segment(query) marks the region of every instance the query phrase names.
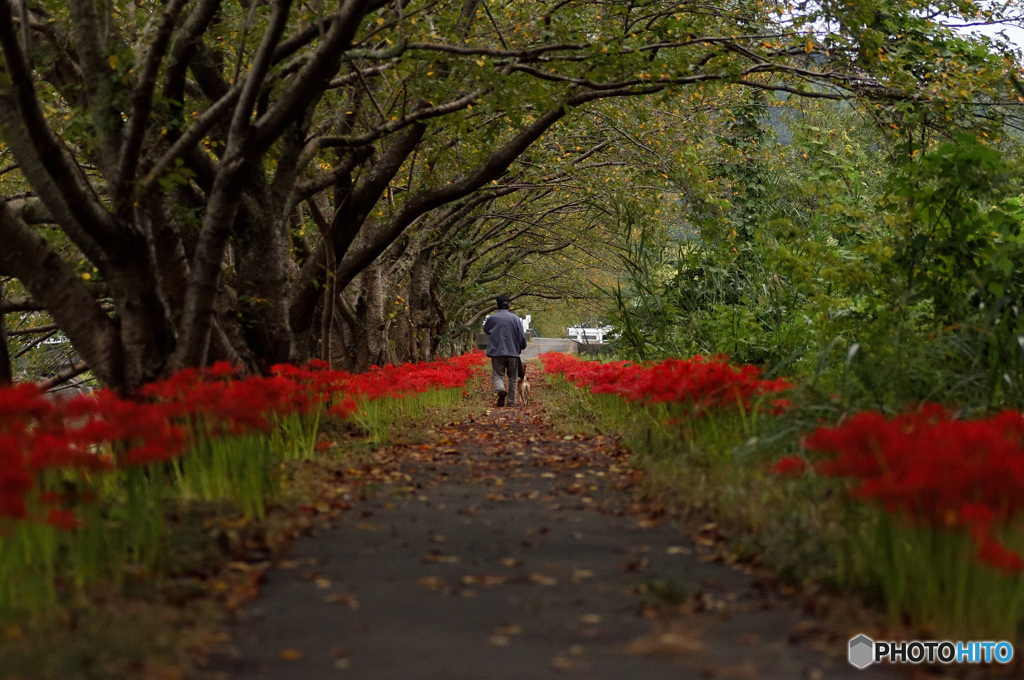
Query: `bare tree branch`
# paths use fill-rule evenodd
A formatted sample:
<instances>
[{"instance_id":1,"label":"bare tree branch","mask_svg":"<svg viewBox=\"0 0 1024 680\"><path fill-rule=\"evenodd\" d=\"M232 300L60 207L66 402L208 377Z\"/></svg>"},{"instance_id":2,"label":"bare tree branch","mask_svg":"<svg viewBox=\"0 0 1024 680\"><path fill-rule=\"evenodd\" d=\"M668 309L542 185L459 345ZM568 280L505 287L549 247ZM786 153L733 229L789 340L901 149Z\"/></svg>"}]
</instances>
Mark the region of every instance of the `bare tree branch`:
<instances>
[{"instance_id":1,"label":"bare tree branch","mask_svg":"<svg viewBox=\"0 0 1024 680\"><path fill-rule=\"evenodd\" d=\"M76 365L73 362L70 367L60 372L56 375L39 383L40 390L49 391L62 384L90 370L88 365L84 363L80 363Z\"/></svg>"}]
</instances>

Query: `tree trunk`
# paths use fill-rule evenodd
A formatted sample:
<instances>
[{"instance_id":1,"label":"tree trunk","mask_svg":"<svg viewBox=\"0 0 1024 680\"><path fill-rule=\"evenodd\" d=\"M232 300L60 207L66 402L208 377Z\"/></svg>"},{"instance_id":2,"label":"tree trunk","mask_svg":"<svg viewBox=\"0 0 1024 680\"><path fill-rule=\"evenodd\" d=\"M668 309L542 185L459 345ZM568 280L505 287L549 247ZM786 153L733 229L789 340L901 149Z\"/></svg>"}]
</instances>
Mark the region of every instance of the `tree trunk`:
<instances>
[{"instance_id":1,"label":"tree trunk","mask_svg":"<svg viewBox=\"0 0 1024 680\"><path fill-rule=\"evenodd\" d=\"M405 303L400 306L396 314L394 325L394 340L396 363L401 363L417 360L413 348L413 334L412 330L408 294L405 294Z\"/></svg>"},{"instance_id":2,"label":"tree trunk","mask_svg":"<svg viewBox=\"0 0 1024 680\"><path fill-rule=\"evenodd\" d=\"M431 308L432 304L430 289L432 276L430 251L424 251L418 255L411 271L410 300L410 313L414 336L415 354L417 361L431 361L433 353L432 340Z\"/></svg>"},{"instance_id":3,"label":"tree trunk","mask_svg":"<svg viewBox=\"0 0 1024 680\"><path fill-rule=\"evenodd\" d=\"M115 325L82 282L42 237L35 233L17 217L6 203L0 201L0 233L4 234L6 241L0 252L0 273L18 278L32 296L44 306L101 383L122 390L126 384L124 371L125 365L121 338Z\"/></svg>"},{"instance_id":4,"label":"tree trunk","mask_svg":"<svg viewBox=\"0 0 1024 680\"><path fill-rule=\"evenodd\" d=\"M267 372L272 364L291 361L294 349L285 300L288 288L288 277L285 267L290 258L287 230L269 211L258 216L244 210L244 216L240 214L234 240L238 266L237 277L238 289L246 294L240 308L247 345L252 348L262 372Z\"/></svg>"},{"instance_id":5,"label":"tree trunk","mask_svg":"<svg viewBox=\"0 0 1024 680\"><path fill-rule=\"evenodd\" d=\"M7 386L13 383L13 377L11 363L7 343L7 338L5 328L5 314L0 309L0 387ZM3 282L0 280L0 303L4 298Z\"/></svg>"},{"instance_id":6,"label":"tree trunk","mask_svg":"<svg viewBox=\"0 0 1024 680\"><path fill-rule=\"evenodd\" d=\"M331 365L336 369L352 371L355 366L356 355L351 349L353 345L353 333L348 324L341 319L336 319L331 331L330 345L331 349Z\"/></svg>"},{"instance_id":7,"label":"tree trunk","mask_svg":"<svg viewBox=\"0 0 1024 680\"><path fill-rule=\"evenodd\" d=\"M365 359L357 365L358 370L364 370L371 365L380 365L385 362L384 348L386 340L386 325L384 307L385 300L381 267L378 262L374 262L362 273L363 323L362 331L364 336L365 350Z\"/></svg>"},{"instance_id":8,"label":"tree trunk","mask_svg":"<svg viewBox=\"0 0 1024 680\"><path fill-rule=\"evenodd\" d=\"M314 308L326 274L324 267L325 258L320 254L323 248L334 248L334 259L338 263L365 230L379 228L372 222L367 224L369 216L392 180L421 140L425 131L425 126L416 124L396 135L394 139L370 165L355 186L345 185L336 188L335 211L329 228L330 238L321 240L313 256L304 266L294 286L290 312L292 327L301 332L309 328L314 318ZM337 288L343 288L353 281L358 271L336 282ZM337 267L334 272L337 279Z\"/></svg>"},{"instance_id":9,"label":"tree trunk","mask_svg":"<svg viewBox=\"0 0 1024 680\"><path fill-rule=\"evenodd\" d=\"M110 259L110 284L117 304L121 342L124 349L124 388L132 389L158 377L164 372L168 359L176 347L175 333L158 280L156 258L152 243L141 234L135 233Z\"/></svg>"},{"instance_id":10,"label":"tree trunk","mask_svg":"<svg viewBox=\"0 0 1024 680\"><path fill-rule=\"evenodd\" d=\"M430 289L430 301L432 312L434 319L432 329L432 356L437 356L442 334L447 330L448 318L438 292L438 288L441 282L440 278L436 273L432 273ZM455 353L460 354L472 347L472 345L466 346L463 342L463 347L459 348Z\"/></svg>"}]
</instances>

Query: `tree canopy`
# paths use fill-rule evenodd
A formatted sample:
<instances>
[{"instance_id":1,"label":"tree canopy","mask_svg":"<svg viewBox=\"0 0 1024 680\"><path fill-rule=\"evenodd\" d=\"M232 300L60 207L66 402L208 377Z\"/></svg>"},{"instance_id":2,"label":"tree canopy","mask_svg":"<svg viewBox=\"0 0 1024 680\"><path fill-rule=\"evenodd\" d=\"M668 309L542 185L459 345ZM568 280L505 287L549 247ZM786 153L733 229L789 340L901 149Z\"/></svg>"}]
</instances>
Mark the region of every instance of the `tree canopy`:
<instances>
[{"instance_id":1,"label":"tree canopy","mask_svg":"<svg viewBox=\"0 0 1024 680\"><path fill-rule=\"evenodd\" d=\"M879 122L899 128L910 120L916 130L1003 129L1006 108L1024 98L1007 45L964 37L939 20L942 16L992 24L1011 18L1005 5L957 1L800 2L789 6L756 0L718 2L559 0L343 0L335 3L255 2L246 4L209 0L78 2L0 0L0 243L0 272L25 290L23 299L5 301L0 311L45 310L102 383L125 390L176 368L227 358L255 370L316 355L355 366L398 358L429 358L451 314L469 322L487 307L488 284L522 266L533 269L516 293L543 295L556 276L536 259L563 250L579 260L600 261L608 212L592 191L602 176L671 180L654 159L671 155L641 134L643 127L736 125L733 107L748 91L777 102L780 97L854 101ZM670 153L700 157L692 145Z\"/></svg>"}]
</instances>

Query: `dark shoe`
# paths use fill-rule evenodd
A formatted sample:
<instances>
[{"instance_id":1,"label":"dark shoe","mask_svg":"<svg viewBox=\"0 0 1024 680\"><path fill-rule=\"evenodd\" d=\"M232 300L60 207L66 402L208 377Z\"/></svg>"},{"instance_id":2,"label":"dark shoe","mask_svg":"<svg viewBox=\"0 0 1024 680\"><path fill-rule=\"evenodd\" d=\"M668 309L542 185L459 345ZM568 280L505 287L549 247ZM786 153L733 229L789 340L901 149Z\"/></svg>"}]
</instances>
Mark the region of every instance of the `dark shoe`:
<instances>
[{"instance_id":1,"label":"dark shoe","mask_svg":"<svg viewBox=\"0 0 1024 680\"><path fill-rule=\"evenodd\" d=\"M498 393L497 403L497 407L501 407L505 406L506 396L507 398L507 392L504 390L499 390Z\"/></svg>"}]
</instances>

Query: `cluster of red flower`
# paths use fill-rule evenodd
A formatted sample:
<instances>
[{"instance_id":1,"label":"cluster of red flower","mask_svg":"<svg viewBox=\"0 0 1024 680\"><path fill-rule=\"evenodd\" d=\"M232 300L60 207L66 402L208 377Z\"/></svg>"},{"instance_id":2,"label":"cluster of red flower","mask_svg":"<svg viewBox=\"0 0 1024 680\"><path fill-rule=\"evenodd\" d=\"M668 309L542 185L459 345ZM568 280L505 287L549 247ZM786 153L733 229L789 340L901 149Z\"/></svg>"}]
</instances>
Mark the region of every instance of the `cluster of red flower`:
<instances>
[{"instance_id":1,"label":"cluster of red flower","mask_svg":"<svg viewBox=\"0 0 1024 680\"><path fill-rule=\"evenodd\" d=\"M281 365L273 367L275 374L311 385L313 394L342 394L351 396L347 410L354 410L354 400L372 400L388 397L400 398L429 391L463 387L476 367L484 363L486 358L482 352L476 351L441 361L395 365L373 366L365 373L354 374L350 372L329 370L323 361L313 360L308 367ZM343 407L339 415L346 415Z\"/></svg>"},{"instance_id":2,"label":"cluster of red flower","mask_svg":"<svg viewBox=\"0 0 1024 680\"><path fill-rule=\"evenodd\" d=\"M670 359L654 364L635 364L623 361L605 363L583 360L567 354L549 353L541 356L545 371L562 375L578 387L589 387L591 392L613 394L630 401L645 403L685 403L700 411L741 404L748 408L756 397L788 390L791 386L784 380L767 380L759 378L760 370L748 365L737 367L729 364L724 356L709 358L696 356L688 360ZM784 409L790 405L789 400L777 399L771 402L774 410Z\"/></svg>"},{"instance_id":3,"label":"cluster of red flower","mask_svg":"<svg viewBox=\"0 0 1024 680\"><path fill-rule=\"evenodd\" d=\"M66 400L45 398L35 384L22 384L0 390L0 519L42 519L65 529L76 524L68 500L40 481L49 471L76 472L82 476L171 460L183 454L194 436L229 435L270 429L276 416L304 413L321 404L335 403L328 412L343 418L356 409L356 400L371 400L386 396L399 397L431 390L465 386L475 367L485 360L483 353L476 352L442 361L375 368L361 375L329 370L323 362L312 362L308 367L276 366L272 376L239 377L239 370L224 362L205 369L189 369L141 388L137 399L124 399L106 390Z\"/></svg>"},{"instance_id":4,"label":"cluster of red flower","mask_svg":"<svg viewBox=\"0 0 1024 680\"><path fill-rule=\"evenodd\" d=\"M804 441L808 449L834 455L812 465L819 474L857 479L854 496L880 501L889 512L903 515L916 524L942 529L959 527L972 533L980 561L1008 574L1024 571L1024 560L995 538L994 531L1024 512L1024 498L1019 491L1024 485L1024 416L1010 410L983 420L957 421L942 406L928 405L919 410L889 419L875 412L859 413L838 426L819 428ZM780 460L774 469L781 474L799 474L809 467L803 459L794 456Z\"/></svg>"}]
</instances>

